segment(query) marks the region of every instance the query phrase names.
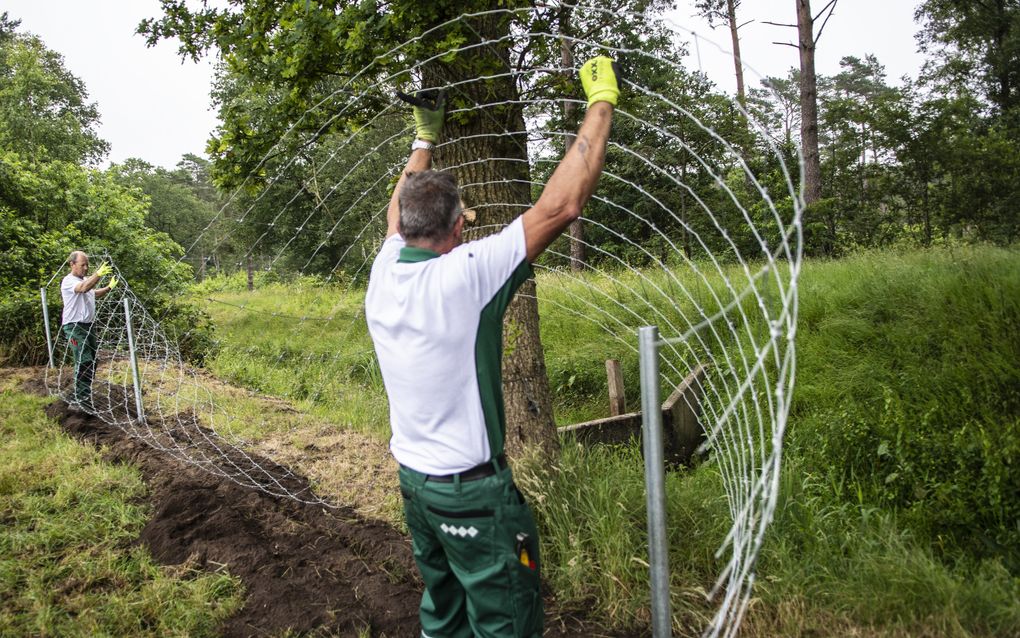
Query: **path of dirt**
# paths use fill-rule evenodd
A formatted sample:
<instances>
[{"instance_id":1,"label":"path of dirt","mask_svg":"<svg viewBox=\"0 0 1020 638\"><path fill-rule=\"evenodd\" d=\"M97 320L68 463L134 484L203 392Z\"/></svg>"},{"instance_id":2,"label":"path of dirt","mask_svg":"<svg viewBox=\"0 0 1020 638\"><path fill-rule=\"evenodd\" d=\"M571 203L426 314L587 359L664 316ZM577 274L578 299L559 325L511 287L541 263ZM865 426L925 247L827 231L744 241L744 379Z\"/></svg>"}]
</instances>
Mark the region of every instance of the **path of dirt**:
<instances>
[{"instance_id":1,"label":"path of dirt","mask_svg":"<svg viewBox=\"0 0 1020 638\"><path fill-rule=\"evenodd\" d=\"M148 486L154 514L142 531L140 540L160 563L204 570L224 570L244 581L247 597L243 608L221 627L222 636L275 636L290 631L305 635L418 637L417 609L421 591L408 539L386 523L366 519L349 508L329 508L267 493L182 461L161 449L160 439L144 442L131 432L71 409L59 399L49 406L46 412L75 437L106 448L109 460L139 467ZM546 636L589 638L614 635L575 614L563 611L547 596ZM268 459L248 456L233 458L240 451L228 451L224 461L230 465L253 461L273 473L287 491L296 494L309 493L308 481ZM150 422L147 431L167 433L165 443L171 443L175 424ZM26 391L46 393L40 374L25 384ZM214 458L220 450L205 450L205 458ZM113 398L124 390L111 387Z\"/></svg>"}]
</instances>

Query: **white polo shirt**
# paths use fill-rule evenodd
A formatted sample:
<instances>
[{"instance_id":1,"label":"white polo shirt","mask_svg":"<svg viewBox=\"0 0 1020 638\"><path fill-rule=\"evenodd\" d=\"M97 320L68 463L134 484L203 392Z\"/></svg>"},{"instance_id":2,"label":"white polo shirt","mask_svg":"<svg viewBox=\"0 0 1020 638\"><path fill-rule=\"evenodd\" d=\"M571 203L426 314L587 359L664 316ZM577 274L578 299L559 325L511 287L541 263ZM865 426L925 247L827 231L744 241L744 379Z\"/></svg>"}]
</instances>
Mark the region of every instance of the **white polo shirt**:
<instances>
[{"instance_id":1,"label":"white polo shirt","mask_svg":"<svg viewBox=\"0 0 1020 638\"><path fill-rule=\"evenodd\" d=\"M86 279L69 273L61 280L61 293L63 302L62 325L74 322L92 323L95 319L96 309L95 292L94 288L84 293L78 293L74 290L77 285Z\"/></svg>"},{"instance_id":2,"label":"white polo shirt","mask_svg":"<svg viewBox=\"0 0 1020 638\"><path fill-rule=\"evenodd\" d=\"M519 217L499 233L458 247L443 256L425 249L407 246L399 234L386 239L372 266L366 301L366 315L390 404L391 452L400 464L426 474L448 474L460 472L490 460L504 450L505 422L501 373L503 316L517 288L533 274L527 261L523 224Z\"/></svg>"}]
</instances>

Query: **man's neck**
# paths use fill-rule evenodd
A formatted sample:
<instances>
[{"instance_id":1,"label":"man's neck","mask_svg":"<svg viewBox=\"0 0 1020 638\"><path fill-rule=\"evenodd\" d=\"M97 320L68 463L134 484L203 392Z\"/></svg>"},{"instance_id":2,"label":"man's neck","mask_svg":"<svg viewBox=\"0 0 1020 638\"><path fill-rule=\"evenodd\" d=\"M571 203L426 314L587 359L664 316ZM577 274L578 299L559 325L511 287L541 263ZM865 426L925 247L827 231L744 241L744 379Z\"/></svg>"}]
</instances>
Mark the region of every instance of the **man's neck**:
<instances>
[{"instance_id":1,"label":"man's neck","mask_svg":"<svg viewBox=\"0 0 1020 638\"><path fill-rule=\"evenodd\" d=\"M409 241L405 244L409 247L419 248L431 251L441 255L448 253L457 245L455 238L451 237L447 239L439 242L427 240L419 240Z\"/></svg>"}]
</instances>

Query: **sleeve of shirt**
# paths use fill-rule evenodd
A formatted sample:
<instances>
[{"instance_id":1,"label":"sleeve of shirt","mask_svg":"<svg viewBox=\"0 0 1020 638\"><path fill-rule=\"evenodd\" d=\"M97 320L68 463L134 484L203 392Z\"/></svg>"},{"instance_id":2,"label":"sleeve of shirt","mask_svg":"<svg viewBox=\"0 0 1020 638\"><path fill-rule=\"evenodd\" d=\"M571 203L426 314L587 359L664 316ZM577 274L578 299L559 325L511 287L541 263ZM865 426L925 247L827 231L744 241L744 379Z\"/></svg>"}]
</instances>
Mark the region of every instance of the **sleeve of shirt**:
<instances>
[{"instance_id":1,"label":"sleeve of shirt","mask_svg":"<svg viewBox=\"0 0 1020 638\"><path fill-rule=\"evenodd\" d=\"M501 291L511 294L533 273L526 257L526 246L522 219L519 217L500 232L485 238L465 244L457 248L453 253L466 277L469 290L478 303L483 305L489 303Z\"/></svg>"},{"instance_id":2,"label":"sleeve of shirt","mask_svg":"<svg viewBox=\"0 0 1020 638\"><path fill-rule=\"evenodd\" d=\"M70 276L65 276L61 282L61 292L63 297L66 298L70 295L76 294L74 290L75 286L82 281Z\"/></svg>"}]
</instances>

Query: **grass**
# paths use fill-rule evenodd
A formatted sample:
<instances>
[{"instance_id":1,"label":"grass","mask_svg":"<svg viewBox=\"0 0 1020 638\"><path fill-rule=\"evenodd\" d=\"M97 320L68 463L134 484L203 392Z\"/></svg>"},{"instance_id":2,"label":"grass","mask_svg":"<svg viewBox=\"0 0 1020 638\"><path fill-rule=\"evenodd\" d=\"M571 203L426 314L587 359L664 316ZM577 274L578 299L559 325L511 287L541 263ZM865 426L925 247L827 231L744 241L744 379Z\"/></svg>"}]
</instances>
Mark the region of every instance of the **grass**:
<instances>
[{"instance_id":1,"label":"grass","mask_svg":"<svg viewBox=\"0 0 1020 638\"><path fill-rule=\"evenodd\" d=\"M1009 554L1017 549L1020 440L1020 256L1014 251L979 247L918 252L871 252L838 261L806 263L801 282L797 385L785 449L782 500L760 558L755 596L741 633L753 636L1020 636L1020 570ZM581 275L539 273L542 338L560 424L606 416L604 359L620 358L628 382L628 405L637 407L637 358L632 337L637 326L657 322L666 335L688 334L688 342L666 355L664 371L675 378L705 359L716 360L759 337L767 327L751 312L758 299L744 298L734 328L690 330L700 321L698 307L713 315L727 290L720 275L699 264L706 276L679 267L671 273L623 271ZM251 294L236 284L200 290L217 325L222 347L210 366L215 374L257 390L293 400L298 407L383 440L388 436L383 392L360 311L364 292L300 281L293 284L268 283ZM582 449L567 443L555 468L522 468L518 478L531 497L541 527L545 573L560 599L586 607L620 628L646 626L649 615L642 464L636 447ZM714 608L703 599L723 565L713 554L730 523L718 464L671 473L667 483L675 633L696 636ZM764 283L761 300L774 308L778 291ZM742 270L723 268L732 279L743 277Z\"/></svg>"},{"instance_id":2,"label":"grass","mask_svg":"<svg viewBox=\"0 0 1020 638\"><path fill-rule=\"evenodd\" d=\"M224 574L175 573L173 569L158 566L136 539L150 512L142 502L145 490L138 472L128 466L107 464L96 450L68 438L42 411L47 401L18 391L15 376L6 376L0 395L0 586L0 635L75 636L112 635L153 636L214 636L218 624L242 604L240 582Z\"/></svg>"},{"instance_id":3,"label":"grass","mask_svg":"<svg viewBox=\"0 0 1020 638\"><path fill-rule=\"evenodd\" d=\"M381 377L362 313L364 292L300 281L289 284L268 284L253 295L236 284L218 288L209 282L197 290L196 298L213 318L219 330L218 353L208 364L209 370L217 377L253 390L286 399L304 412L341 423L352 429L382 437L388 429L387 410Z\"/></svg>"}]
</instances>

